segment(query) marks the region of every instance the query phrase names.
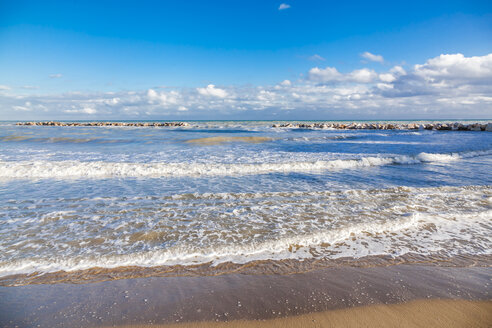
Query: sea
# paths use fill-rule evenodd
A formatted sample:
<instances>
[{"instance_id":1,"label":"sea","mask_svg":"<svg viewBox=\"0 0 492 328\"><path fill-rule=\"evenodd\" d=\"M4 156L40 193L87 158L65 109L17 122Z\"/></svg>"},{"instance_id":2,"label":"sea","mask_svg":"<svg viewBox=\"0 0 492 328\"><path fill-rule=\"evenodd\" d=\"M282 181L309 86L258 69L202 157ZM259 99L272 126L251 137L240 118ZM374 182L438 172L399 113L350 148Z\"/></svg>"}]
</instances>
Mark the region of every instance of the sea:
<instances>
[{"instance_id":1,"label":"sea","mask_svg":"<svg viewBox=\"0 0 492 328\"><path fill-rule=\"evenodd\" d=\"M81 282L156 275L206 275L230 272L287 273L333 265L389 265L395 263L429 263L433 265L491 265L492 257L492 132L411 130L355 130L276 128L271 121L190 121L187 127L69 126L20 126L12 122L0 122L0 286L70 281Z\"/></svg>"}]
</instances>

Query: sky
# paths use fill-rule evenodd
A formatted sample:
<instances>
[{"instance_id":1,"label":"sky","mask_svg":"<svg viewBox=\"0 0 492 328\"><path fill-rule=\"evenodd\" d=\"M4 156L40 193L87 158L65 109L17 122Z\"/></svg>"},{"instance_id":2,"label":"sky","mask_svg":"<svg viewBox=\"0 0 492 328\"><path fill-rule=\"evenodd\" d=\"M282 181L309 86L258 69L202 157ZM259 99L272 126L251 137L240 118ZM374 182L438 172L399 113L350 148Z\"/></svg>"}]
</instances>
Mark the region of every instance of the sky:
<instances>
[{"instance_id":1,"label":"sky","mask_svg":"<svg viewBox=\"0 0 492 328\"><path fill-rule=\"evenodd\" d=\"M0 0L0 120L72 120L171 119L175 120L212 119L252 119L261 120L304 119L492 119L492 1L346 1L342 2L305 0L264 1L46 1Z\"/></svg>"}]
</instances>

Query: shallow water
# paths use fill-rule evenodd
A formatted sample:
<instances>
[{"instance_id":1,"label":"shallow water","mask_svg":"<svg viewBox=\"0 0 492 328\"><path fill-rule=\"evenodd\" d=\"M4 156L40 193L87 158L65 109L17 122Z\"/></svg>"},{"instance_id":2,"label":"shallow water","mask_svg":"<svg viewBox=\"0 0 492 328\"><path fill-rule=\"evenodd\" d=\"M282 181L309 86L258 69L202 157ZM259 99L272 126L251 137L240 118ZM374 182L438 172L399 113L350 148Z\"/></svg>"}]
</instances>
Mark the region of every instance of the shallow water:
<instances>
[{"instance_id":1,"label":"shallow water","mask_svg":"<svg viewBox=\"0 0 492 328\"><path fill-rule=\"evenodd\" d=\"M188 128L150 127L68 127L16 126L5 121L0 127L0 276L102 268L118 268L131 265L148 267L198 264L245 263L258 260L312 259L329 260L375 256L399 257L407 255L450 257L491 255L492 250L492 132L438 131L314 130L271 128L271 122L192 122Z\"/></svg>"}]
</instances>

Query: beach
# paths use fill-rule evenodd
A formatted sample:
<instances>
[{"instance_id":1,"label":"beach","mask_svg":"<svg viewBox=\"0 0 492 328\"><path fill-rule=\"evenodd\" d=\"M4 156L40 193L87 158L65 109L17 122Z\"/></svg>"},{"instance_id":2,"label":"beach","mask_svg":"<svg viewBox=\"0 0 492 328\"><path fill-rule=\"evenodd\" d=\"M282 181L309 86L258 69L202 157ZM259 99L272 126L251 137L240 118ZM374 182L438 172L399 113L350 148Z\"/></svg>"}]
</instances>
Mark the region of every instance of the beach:
<instances>
[{"instance_id":1,"label":"beach","mask_svg":"<svg viewBox=\"0 0 492 328\"><path fill-rule=\"evenodd\" d=\"M241 274L228 274L215 276L176 277L128 279L86 284L59 283L13 287L0 287L0 307L5 310L2 322L5 326L15 325L29 327L96 327L157 325L183 327L217 327L250 326L273 327L285 324L295 326L306 324L310 326L358 327L393 326L395 322L409 327L433 325L444 327L452 323L453 327L477 326L484 327L490 326L491 318L490 283L490 267L448 267L421 264L417 265L398 265L383 267L354 267L342 266L289 275Z\"/></svg>"},{"instance_id":2,"label":"beach","mask_svg":"<svg viewBox=\"0 0 492 328\"><path fill-rule=\"evenodd\" d=\"M333 122L212 121L107 123L22 124L0 122L0 327L97 327L154 325L184 327L367 327L386 326L487 327L491 325L492 203L492 134L486 130L488 122L371 122L342 123L348 126L391 126L395 129L331 128ZM480 126L484 130L425 128L426 126Z\"/></svg>"},{"instance_id":3,"label":"beach","mask_svg":"<svg viewBox=\"0 0 492 328\"><path fill-rule=\"evenodd\" d=\"M150 1L62 1L0 0L0 328L300 328L417 328L492 328L492 1Z\"/></svg>"}]
</instances>

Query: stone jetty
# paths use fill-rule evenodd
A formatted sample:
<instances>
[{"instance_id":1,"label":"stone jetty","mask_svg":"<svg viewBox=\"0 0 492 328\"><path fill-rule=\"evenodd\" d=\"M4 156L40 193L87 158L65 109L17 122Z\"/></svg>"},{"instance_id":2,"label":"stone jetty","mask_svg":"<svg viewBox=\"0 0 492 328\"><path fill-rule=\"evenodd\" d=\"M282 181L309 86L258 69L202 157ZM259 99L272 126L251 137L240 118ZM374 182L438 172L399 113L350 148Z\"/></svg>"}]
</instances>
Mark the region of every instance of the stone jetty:
<instances>
[{"instance_id":1,"label":"stone jetty","mask_svg":"<svg viewBox=\"0 0 492 328\"><path fill-rule=\"evenodd\" d=\"M142 127L182 127L189 126L189 123L183 122L65 122L47 121L45 122L19 122L15 124L17 125L40 126L79 126L83 127L106 126L119 126Z\"/></svg>"},{"instance_id":2,"label":"stone jetty","mask_svg":"<svg viewBox=\"0 0 492 328\"><path fill-rule=\"evenodd\" d=\"M427 130L450 131L485 131L492 132L492 123L464 123L460 122L450 123L392 123L388 122L380 123L370 123L354 122L350 123L334 122L318 122L314 123L276 123L271 126L277 128L319 129L341 129L364 130ZM84 127L107 126L147 127L185 127L191 125L186 122L68 122L47 121L43 122L19 122L15 125L40 126L79 126Z\"/></svg>"},{"instance_id":3,"label":"stone jetty","mask_svg":"<svg viewBox=\"0 0 492 328\"><path fill-rule=\"evenodd\" d=\"M291 123L273 124L272 127L277 128L288 128L311 129L344 129L363 130L361 129L370 130L370 129L377 130L427 130L450 131L485 131L492 132L492 123L462 123L458 122L452 123L393 123L359 123L355 122L351 123L326 122L324 123Z\"/></svg>"}]
</instances>

